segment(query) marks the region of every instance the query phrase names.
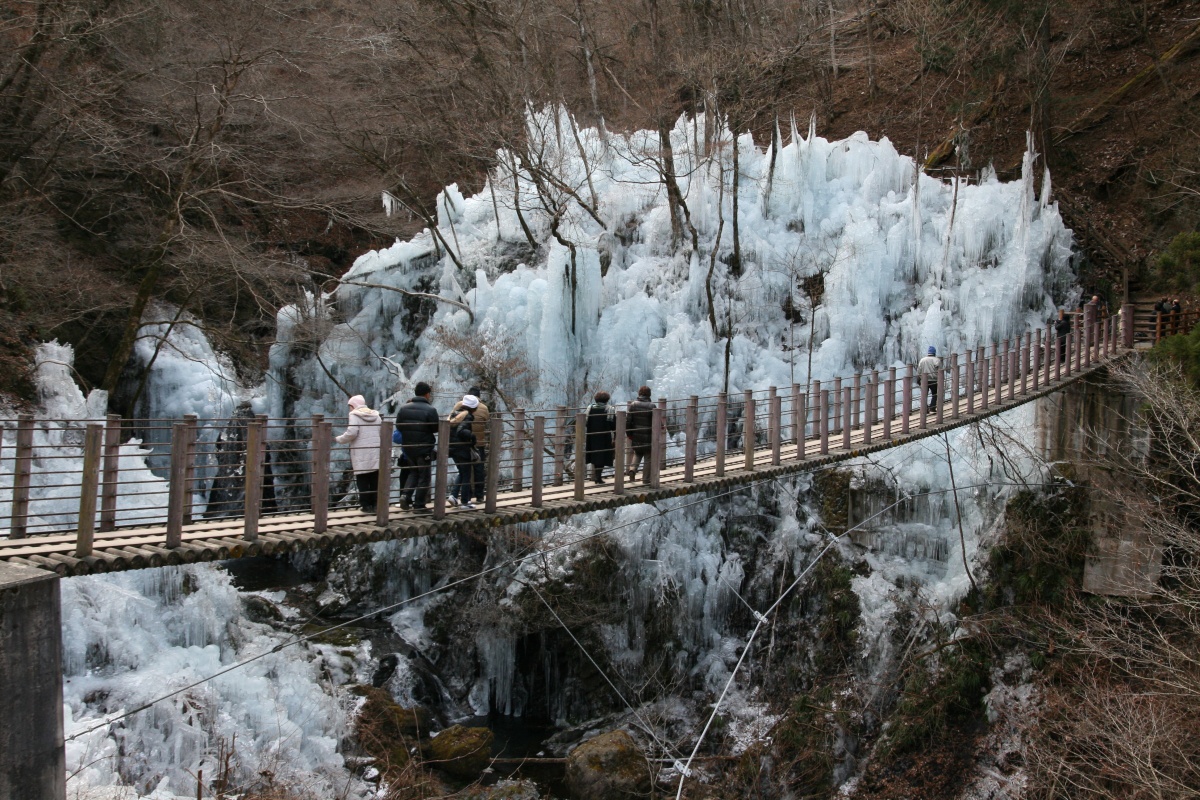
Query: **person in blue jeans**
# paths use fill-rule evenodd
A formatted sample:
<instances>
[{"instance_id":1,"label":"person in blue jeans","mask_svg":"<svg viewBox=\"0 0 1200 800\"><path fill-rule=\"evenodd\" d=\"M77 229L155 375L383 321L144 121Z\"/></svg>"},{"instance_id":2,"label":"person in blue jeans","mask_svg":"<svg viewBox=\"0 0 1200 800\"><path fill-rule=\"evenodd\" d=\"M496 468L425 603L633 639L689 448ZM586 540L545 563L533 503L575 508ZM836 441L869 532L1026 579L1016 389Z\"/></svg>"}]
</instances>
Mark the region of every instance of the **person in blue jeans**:
<instances>
[{"instance_id":1,"label":"person in blue jeans","mask_svg":"<svg viewBox=\"0 0 1200 800\"><path fill-rule=\"evenodd\" d=\"M457 480L448 495L447 501L450 505L470 509L475 507L471 501L473 496L479 497L479 488L474 486L475 466L479 459L477 449L477 439L473 429L475 420L474 412L479 403L478 398L473 395L465 395L461 403L461 410L450 417L450 431L449 454L458 469Z\"/></svg>"}]
</instances>

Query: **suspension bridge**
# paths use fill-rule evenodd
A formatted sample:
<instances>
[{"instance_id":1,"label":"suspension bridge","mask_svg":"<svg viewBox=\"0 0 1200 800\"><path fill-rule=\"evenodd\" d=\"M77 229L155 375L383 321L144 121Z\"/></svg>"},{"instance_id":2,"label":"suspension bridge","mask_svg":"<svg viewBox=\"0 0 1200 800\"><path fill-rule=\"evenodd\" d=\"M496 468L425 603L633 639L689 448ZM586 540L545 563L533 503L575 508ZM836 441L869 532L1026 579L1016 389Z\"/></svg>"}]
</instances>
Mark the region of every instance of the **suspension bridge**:
<instances>
[{"instance_id":1,"label":"suspension bridge","mask_svg":"<svg viewBox=\"0 0 1200 800\"><path fill-rule=\"evenodd\" d=\"M15 453L0 453L14 465L7 482L12 488L7 538L0 539L0 561L70 576L263 555L411 537L470 532L716 490L808 470L934 436L1020 406L1094 372L1131 351L1138 339L1163 336L1163 319L1143 319L1128 305L1116 316L1100 319L1089 305L1066 337L1055 337L1052 326L973 351L950 354L935 375L917 375L912 365L808 384L705 398L660 399L654 408L651 451L642 475L635 483L618 468L608 484L586 480L584 410L562 407L494 414L489 421L485 501L478 510L450 506L449 422L441 420L431 493L432 509L422 515L403 511L397 506L389 419L380 423L381 500L374 515L343 507L332 440L333 422L323 418L270 420L260 416L222 422L206 446L197 419L148 421L170 440L157 458L167 463L165 477L144 478L137 509L122 508L122 493L138 488L120 474L122 433L130 421L36 421L27 416L7 423L16 429ZM50 478L56 458L70 462L76 515L36 514L35 477ZM34 445L36 425L73 427L74 434L51 437L57 444ZM625 459L625 411L616 412L615 464ZM233 473L219 474L221 440L238 465ZM220 487L236 489L237 503L213 501ZM939 403L927 406L932 381Z\"/></svg>"}]
</instances>

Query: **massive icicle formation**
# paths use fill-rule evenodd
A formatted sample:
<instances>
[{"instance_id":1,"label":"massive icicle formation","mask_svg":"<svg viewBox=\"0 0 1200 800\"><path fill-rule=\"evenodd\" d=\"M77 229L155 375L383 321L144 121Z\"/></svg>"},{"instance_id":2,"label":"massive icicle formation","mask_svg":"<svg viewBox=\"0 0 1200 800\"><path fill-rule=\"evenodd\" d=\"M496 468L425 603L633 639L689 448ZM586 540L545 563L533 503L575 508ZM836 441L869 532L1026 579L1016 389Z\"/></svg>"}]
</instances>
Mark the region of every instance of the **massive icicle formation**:
<instances>
[{"instance_id":1,"label":"massive icicle formation","mask_svg":"<svg viewBox=\"0 0 1200 800\"><path fill-rule=\"evenodd\" d=\"M538 377L501 386L508 397L535 407L582 400L592 389L607 388L621 401L643 382L667 397L711 394L723 387L725 330L733 328L729 390L806 381L808 335L815 333L812 376L822 378L918 358L929 344L948 350L997 341L1047 322L1057 301L1074 299L1069 265L1071 237L1049 197L1047 175L1040 197L1034 194L1034 153L1026 155L1022 180L1002 184L991 170L957 188L920 172L911 158L862 133L834 142L792 130L791 142L775 154L757 148L748 133L735 138L703 117L679 120L671 133L674 169L684 202L682 237L674 243L658 136L649 130L602 140L595 129L576 129L568 113L550 110L529 115L526 153L502 151L485 189L467 199L452 185L437 197L438 229L360 257L334 295L282 311L269 388L272 413L337 412L341 403L324 367L377 404L424 378L452 393L459 383L458 358L430 328L440 328L487 342L492 359L518 358ZM471 307L474 317L450 304L437 304L430 327L413 297L381 287L431 291ZM738 201L742 272L732 269L732 147L738 147ZM824 297L814 314L801 288L802 279L824 272ZM711 330L707 294L710 267L717 332ZM322 364L310 355L315 332ZM698 250L693 252L688 223L695 227ZM531 251L524 229L528 228L538 248Z\"/></svg>"}]
</instances>

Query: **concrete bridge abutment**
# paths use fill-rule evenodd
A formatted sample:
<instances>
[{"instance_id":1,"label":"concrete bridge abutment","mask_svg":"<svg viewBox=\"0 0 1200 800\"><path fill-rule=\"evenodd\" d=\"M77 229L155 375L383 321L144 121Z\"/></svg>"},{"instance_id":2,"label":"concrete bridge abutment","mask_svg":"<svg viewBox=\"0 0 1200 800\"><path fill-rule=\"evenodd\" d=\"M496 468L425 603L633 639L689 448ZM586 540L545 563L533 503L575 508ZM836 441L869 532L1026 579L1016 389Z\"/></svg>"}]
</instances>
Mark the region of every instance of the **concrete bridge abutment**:
<instances>
[{"instance_id":1,"label":"concrete bridge abutment","mask_svg":"<svg viewBox=\"0 0 1200 800\"><path fill-rule=\"evenodd\" d=\"M62 628L59 577L51 572L0 562L0 799L43 800L65 800L65 758L63 740Z\"/></svg>"}]
</instances>

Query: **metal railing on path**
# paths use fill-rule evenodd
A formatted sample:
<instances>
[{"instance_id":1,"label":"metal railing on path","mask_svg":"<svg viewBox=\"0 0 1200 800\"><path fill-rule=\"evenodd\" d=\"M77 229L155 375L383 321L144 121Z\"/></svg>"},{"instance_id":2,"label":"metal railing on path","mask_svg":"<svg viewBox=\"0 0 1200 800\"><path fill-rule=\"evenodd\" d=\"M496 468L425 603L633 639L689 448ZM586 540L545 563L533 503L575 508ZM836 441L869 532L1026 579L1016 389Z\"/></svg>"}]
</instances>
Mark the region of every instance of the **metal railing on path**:
<instances>
[{"instance_id":1,"label":"metal railing on path","mask_svg":"<svg viewBox=\"0 0 1200 800\"><path fill-rule=\"evenodd\" d=\"M277 420L255 415L224 420L35 420L28 416L3 422L6 435L0 442L0 525L7 525L7 538L0 538L0 559L74 575L486 528L648 501L796 472L932 435L1031 401L1123 355L1132 347L1136 326L1131 306L1118 316L1097 320L1086 306L1081 324L1057 339L1051 327L943 359L938 373L918 375L913 365L802 385L725 395L658 400L653 410L650 449L637 481L625 477L627 411L615 413L614 462L618 467L603 485L590 480L585 463L585 409L562 407L493 413L488 424L483 508L455 508L449 502L453 463L448 456L449 421L441 419L427 514L400 510L390 420L380 422L380 500L374 515L344 505L355 498L347 451L334 443L334 420L319 417Z\"/></svg>"}]
</instances>

